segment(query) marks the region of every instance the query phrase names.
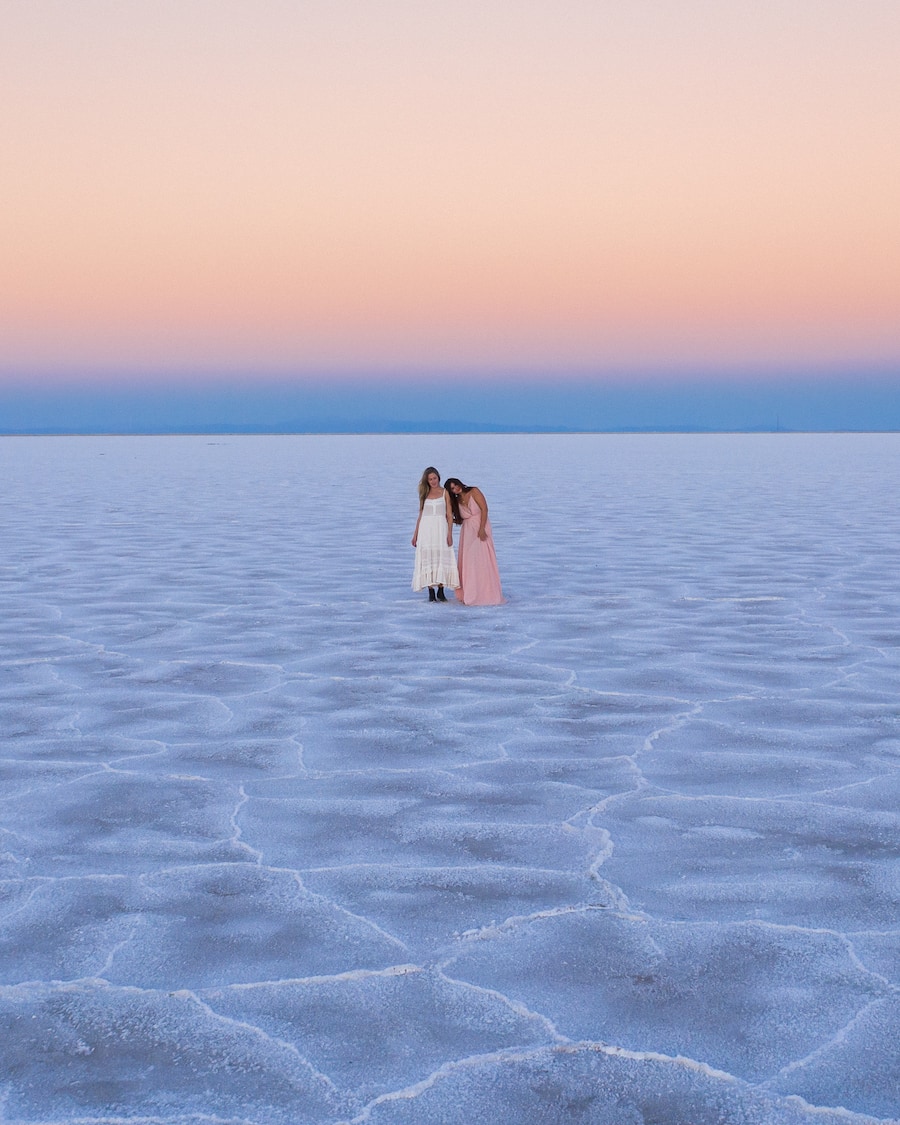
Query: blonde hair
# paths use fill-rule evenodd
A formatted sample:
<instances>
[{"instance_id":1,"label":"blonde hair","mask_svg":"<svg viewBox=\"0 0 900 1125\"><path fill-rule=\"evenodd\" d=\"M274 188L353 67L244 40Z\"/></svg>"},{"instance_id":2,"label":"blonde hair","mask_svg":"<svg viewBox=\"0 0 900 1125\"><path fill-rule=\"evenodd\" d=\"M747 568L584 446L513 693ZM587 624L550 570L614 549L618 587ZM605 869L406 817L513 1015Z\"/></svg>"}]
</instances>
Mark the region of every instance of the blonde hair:
<instances>
[{"instance_id":1,"label":"blonde hair","mask_svg":"<svg viewBox=\"0 0 900 1125\"><path fill-rule=\"evenodd\" d=\"M418 485L418 492L421 508L430 490L430 485L427 478L433 473L437 476L440 483L440 473L433 466L429 466L424 471Z\"/></svg>"}]
</instances>

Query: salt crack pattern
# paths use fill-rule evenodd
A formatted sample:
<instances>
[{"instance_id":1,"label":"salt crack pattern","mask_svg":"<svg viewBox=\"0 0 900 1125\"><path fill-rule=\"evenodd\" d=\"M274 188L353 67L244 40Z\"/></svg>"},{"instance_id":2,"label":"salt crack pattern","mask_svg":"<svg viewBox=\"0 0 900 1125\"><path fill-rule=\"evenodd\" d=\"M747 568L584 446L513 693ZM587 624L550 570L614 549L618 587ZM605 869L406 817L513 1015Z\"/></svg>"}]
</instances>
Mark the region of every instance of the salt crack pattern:
<instances>
[{"instance_id":1,"label":"salt crack pattern","mask_svg":"<svg viewBox=\"0 0 900 1125\"><path fill-rule=\"evenodd\" d=\"M900 1121L900 733L898 723L900 439L892 435L312 437L4 439L0 711L0 1122L34 1125L461 1125L484 1120L541 1125L874 1125ZM428 603L409 592L415 480L429 463L481 485L489 499L508 605L484 610Z\"/></svg>"}]
</instances>

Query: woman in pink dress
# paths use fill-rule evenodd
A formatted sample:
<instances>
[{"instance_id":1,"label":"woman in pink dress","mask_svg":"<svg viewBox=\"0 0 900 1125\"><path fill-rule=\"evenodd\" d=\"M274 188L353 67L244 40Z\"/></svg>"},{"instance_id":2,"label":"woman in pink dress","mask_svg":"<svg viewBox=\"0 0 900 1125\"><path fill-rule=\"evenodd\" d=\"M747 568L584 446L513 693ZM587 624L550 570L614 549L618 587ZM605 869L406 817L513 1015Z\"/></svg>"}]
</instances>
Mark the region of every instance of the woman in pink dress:
<instances>
[{"instance_id":1,"label":"woman in pink dress","mask_svg":"<svg viewBox=\"0 0 900 1125\"><path fill-rule=\"evenodd\" d=\"M466 605L496 605L504 602L486 501L480 489L474 486L466 486L457 478L448 478L444 485L449 495L454 522L461 526L458 550L459 587L455 596Z\"/></svg>"}]
</instances>

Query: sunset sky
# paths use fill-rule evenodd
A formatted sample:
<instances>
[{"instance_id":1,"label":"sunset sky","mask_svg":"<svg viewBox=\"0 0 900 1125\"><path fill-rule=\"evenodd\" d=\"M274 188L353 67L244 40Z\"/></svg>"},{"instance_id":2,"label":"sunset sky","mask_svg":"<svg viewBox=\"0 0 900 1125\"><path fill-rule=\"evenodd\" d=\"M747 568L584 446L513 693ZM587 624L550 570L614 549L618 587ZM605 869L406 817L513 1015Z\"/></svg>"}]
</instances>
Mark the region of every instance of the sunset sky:
<instances>
[{"instance_id":1,"label":"sunset sky","mask_svg":"<svg viewBox=\"0 0 900 1125\"><path fill-rule=\"evenodd\" d=\"M288 423L455 420L517 425L556 424L757 426L777 422L791 428L900 428L900 2L891 0L176 0L3 0L0 10L0 199L0 430L53 428L64 417L84 428Z\"/></svg>"}]
</instances>

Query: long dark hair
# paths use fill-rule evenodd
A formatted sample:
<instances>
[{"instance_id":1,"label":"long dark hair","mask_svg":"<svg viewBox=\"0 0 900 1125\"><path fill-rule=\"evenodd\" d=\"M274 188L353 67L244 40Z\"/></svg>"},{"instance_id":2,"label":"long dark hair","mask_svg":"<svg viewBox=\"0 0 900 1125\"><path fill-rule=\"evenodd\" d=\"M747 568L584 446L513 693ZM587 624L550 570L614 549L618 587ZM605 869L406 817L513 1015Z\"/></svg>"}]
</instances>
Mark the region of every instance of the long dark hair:
<instances>
[{"instance_id":1,"label":"long dark hair","mask_svg":"<svg viewBox=\"0 0 900 1125\"><path fill-rule=\"evenodd\" d=\"M471 490L471 486L467 486L457 478L451 477L446 480L444 484L445 489L449 495L453 519L454 524L462 524L463 521L459 509L459 496L450 489L450 484L457 484L462 490L462 492L468 494Z\"/></svg>"},{"instance_id":2,"label":"long dark hair","mask_svg":"<svg viewBox=\"0 0 900 1125\"><path fill-rule=\"evenodd\" d=\"M440 473L433 466L429 466L424 471L418 485L418 492L420 503L420 508L422 507L430 489L430 486L427 479L432 473L436 474L440 483Z\"/></svg>"}]
</instances>

